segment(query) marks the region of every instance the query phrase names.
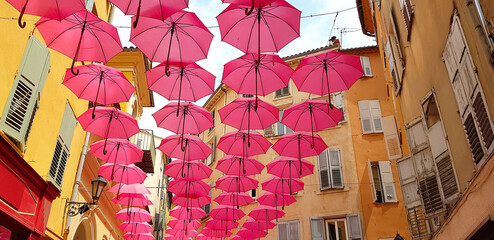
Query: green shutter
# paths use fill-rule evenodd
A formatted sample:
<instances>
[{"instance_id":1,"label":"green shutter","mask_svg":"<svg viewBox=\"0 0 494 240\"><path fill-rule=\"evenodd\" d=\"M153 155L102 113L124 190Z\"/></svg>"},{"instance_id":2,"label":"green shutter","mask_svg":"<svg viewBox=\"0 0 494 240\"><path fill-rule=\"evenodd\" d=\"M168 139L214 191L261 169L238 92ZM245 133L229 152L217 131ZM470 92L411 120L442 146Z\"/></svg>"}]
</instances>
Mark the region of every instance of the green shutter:
<instances>
[{"instance_id":1,"label":"green shutter","mask_svg":"<svg viewBox=\"0 0 494 240\"><path fill-rule=\"evenodd\" d=\"M85 0L86 11L87 9L90 12L92 12L95 2L95 0Z\"/></svg>"},{"instance_id":2,"label":"green shutter","mask_svg":"<svg viewBox=\"0 0 494 240\"><path fill-rule=\"evenodd\" d=\"M66 103L65 109L62 121L59 132L59 135L64 144L69 151L72 140L77 121L75 116L69 103Z\"/></svg>"},{"instance_id":3,"label":"green shutter","mask_svg":"<svg viewBox=\"0 0 494 240\"><path fill-rule=\"evenodd\" d=\"M35 36L31 36L28 41L10 93L0 120L0 129L18 141L24 146L27 139L27 135L31 126L37 106L37 101L43 88L50 66L50 52Z\"/></svg>"}]
</instances>

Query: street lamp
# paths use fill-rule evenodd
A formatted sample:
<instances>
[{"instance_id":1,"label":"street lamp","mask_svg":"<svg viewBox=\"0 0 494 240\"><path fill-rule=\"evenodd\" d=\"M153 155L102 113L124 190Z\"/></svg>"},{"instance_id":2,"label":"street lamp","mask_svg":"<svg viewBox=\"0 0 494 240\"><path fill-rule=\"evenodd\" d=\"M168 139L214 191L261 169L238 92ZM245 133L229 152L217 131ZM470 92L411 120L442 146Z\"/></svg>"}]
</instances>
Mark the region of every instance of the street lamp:
<instances>
[{"instance_id":1,"label":"street lamp","mask_svg":"<svg viewBox=\"0 0 494 240\"><path fill-rule=\"evenodd\" d=\"M66 202L65 209L65 210L69 216L75 216L79 214L82 214L89 210L91 205L96 205L102 194L104 187L108 184L102 176L98 176L98 177L94 179L91 181L92 187L91 196L93 201L90 203L81 202L77 202L69 201L71 202Z\"/></svg>"},{"instance_id":2,"label":"street lamp","mask_svg":"<svg viewBox=\"0 0 494 240\"><path fill-rule=\"evenodd\" d=\"M395 240L405 240L403 237L402 238L398 232L394 239Z\"/></svg>"}]
</instances>

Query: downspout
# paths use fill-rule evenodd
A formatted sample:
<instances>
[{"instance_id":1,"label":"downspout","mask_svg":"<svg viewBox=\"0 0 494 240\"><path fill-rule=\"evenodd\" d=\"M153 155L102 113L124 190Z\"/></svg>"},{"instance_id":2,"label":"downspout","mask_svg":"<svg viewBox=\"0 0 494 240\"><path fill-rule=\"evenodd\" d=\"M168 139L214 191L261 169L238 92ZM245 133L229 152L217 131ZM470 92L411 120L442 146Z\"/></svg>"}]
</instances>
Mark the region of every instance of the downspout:
<instances>
[{"instance_id":1,"label":"downspout","mask_svg":"<svg viewBox=\"0 0 494 240\"><path fill-rule=\"evenodd\" d=\"M88 146L90 137L90 133L86 131L85 143L84 143L80 157L78 169L74 186L73 191L73 193L70 201L74 202L76 199L78 193L78 189L80 184L80 181L84 164L86 155L88 150ZM70 227L71 217L72 216L68 216L65 230L67 233Z\"/></svg>"}]
</instances>

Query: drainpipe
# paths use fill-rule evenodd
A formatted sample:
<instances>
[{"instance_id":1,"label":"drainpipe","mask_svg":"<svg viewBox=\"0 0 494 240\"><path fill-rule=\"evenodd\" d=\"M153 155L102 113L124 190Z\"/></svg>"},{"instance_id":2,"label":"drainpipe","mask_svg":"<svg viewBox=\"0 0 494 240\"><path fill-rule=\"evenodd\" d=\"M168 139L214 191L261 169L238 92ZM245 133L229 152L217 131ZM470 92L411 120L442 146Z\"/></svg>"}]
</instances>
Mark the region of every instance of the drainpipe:
<instances>
[{"instance_id":1,"label":"drainpipe","mask_svg":"<svg viewBox=\"0 0 494 240\"><path fill-rule=\"evenodd\" d=\"M84 143L80 157L78 169L74 186L73 191L73 193L70 201L75 201L78 193L78 190L80 183L81 176L85 160L86 155L88 150L88 146L90 137L90 133L86 131L85 143ZM71 218L73 217L69 216L68 215L66 226L66 232L69 230L70 226Z\"/></svg>"}]
</instances>

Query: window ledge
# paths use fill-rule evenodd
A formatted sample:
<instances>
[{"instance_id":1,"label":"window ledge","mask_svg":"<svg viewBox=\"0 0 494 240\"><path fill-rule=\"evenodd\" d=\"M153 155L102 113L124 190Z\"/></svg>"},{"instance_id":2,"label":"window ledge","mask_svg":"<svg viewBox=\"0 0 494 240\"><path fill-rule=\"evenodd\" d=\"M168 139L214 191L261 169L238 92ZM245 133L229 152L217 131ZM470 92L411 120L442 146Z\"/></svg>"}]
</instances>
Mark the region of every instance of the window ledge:
<instances>
[{"instance_id":1,"label":"window ledge","mask_svg":"<svg viewBox=\"0 0 494 240\"><path fill-rule=\"evenodd\" d=\"M385 133L382 131L378 131L380 132L372 132L366 133L362 133L362 135L376 135Z\"/></svg>"},{"instance_id":2,"label":"window ledge","mask_svg":"<svg viewBox=\"0 0 494 240\"><path fill-rule=\"evenodd\" d=\"M373 204L378 205L390 205L399 204L399 201L394 201L396 202L373 202Z\"/></svg>"},{"instance_id":3,"label":"window ledge","mask_svg":"<svg viewBox=\"0 0 494 240\"><path fill-rule=\"evenodd\" d=\"M332 188L324 190L318 190L316 193L316 195L320 195L336 193L347 192L351 191L350 190L350 189L346 187L342 188Z\"/></svg>"},{"instance_id":4,"label":"window ledge","mask_svg":"<svg viewBox=\"0 0 494 240\"><path fill-rule=\"evenodd\" d=\"M292 95L290 94L286 95L285 95L277 97L276 96L272 98L274 99L272 100L280 100L292 98Z\"/></svg>"}]
</instances>

